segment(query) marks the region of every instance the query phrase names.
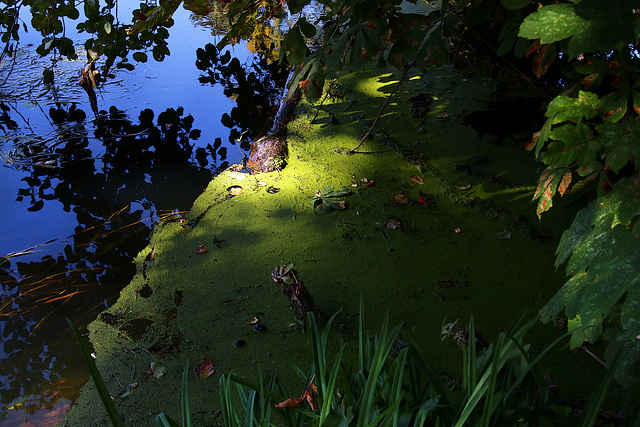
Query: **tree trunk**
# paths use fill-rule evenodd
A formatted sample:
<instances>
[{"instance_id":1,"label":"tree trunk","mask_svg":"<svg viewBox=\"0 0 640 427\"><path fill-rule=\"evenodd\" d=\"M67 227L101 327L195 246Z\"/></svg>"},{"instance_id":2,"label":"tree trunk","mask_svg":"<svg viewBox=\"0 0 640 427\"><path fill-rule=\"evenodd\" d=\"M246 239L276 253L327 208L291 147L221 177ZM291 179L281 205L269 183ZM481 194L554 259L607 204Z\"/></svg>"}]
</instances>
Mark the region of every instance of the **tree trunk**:
<instances>
[{"instance_id":1,"label":"tree trunk","mask_svg":"<svg viewBox=\"0 0 640 427\"><path fill-rule=\"evenodd\" d=\"M301 92L297 89L290 97L283 97L281 101L278 109L274 116L267 121L264 128L269 130L260 132L252 144L247 166L255 172L267 172L278 171L284 168L286 165L288 154L288 149L286 140L287 132L287 123L292 120L294 110L301 97Z\"/></svg>"}]
</instances>

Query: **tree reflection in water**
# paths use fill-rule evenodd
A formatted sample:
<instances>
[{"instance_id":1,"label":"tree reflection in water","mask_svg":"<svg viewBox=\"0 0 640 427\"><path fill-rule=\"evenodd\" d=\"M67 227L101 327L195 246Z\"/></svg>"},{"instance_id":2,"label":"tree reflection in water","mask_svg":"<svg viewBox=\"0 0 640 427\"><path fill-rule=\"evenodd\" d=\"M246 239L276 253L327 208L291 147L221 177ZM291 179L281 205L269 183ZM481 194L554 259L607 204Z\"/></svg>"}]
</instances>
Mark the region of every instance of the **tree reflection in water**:
<instances>
[{"instance_id":1,"label":"tree reflection in water","mask_svg":"<svg viewBox=\"0 0 640 427\"><path fill-rule=\"evenodd\" d=\"M60 203L65 211L73 214L77 221L75 233L66 239L57 239L23 252L10 254L0 258L0 420L3 425L20 425L25 418L34 425L53 425L63 417L87 376L78 348L64 318L69 316L78 326L84 326L113 301L135 272L132 259L145 246L154 223L174 219L189 207L214 175L228 167L227 150L244 136L254 137L265 122L282 89L284 70L260 58L247 65L228 54L219 54L211 44L198 50L197 67L207 73L200 76L200 83L224 86L224 95L235 100L237 106L221 117L222 124L230 129L227 143L217 136L213 141L200 141L201 131L194 127L194 119L180 108L169 108L157 115L150 109L142 110L135 121L114 105L92 120L74 103L58 103L47 112L55 132L49 135L23 135L13 138L12 147L3 146L5 164L28 173L17 190L17 200L28 205L26 211L46 213L48 203ZM18 126L10 116L10 107L3 102L0 106L0 130L8 135ZM242 139L241 149L248 150L248 139Z\"/></svg>"},{"instance_id":2,"label":"tree reflection in water","mask_svg":"<svg viewBox=\"0 0 640 427\"><path fill-rule=\"evenodd\" d=\"M73 211L78 223L73 236L0 259L0 281L2 301L0 307L0 422L17 423L23 412L32 413L42 408L50 409L58 403L64 408L73 400L78 388L86 379L86 373L72 335L66 327L65 316L84 326L115 299L119 290L128 283L135 270L131 259L145 246L152 223L179 215L180 209L187 209L218 169L227 165L221 156L203 158L198 165L194 160L194 142L201 132L193 126L193 118L178 108L161 112L154 123L155 113L149 109L142 110L136 124L115 107L101 114L89 129L86 125L86 114L72 105L58 105L48 113L56 128L57 138L45 142L35 137L30 145L17 146L13 151L14 166L31 172L23 181L26 186L18 189L18 198L29 203L28 211L38 211L51 200L57 200L67 212ZM47 417L64 416L65 409L59 413L46 411ZM90 144L96 139L102 142L101 152Z\"/></svg>"}]
</instances>

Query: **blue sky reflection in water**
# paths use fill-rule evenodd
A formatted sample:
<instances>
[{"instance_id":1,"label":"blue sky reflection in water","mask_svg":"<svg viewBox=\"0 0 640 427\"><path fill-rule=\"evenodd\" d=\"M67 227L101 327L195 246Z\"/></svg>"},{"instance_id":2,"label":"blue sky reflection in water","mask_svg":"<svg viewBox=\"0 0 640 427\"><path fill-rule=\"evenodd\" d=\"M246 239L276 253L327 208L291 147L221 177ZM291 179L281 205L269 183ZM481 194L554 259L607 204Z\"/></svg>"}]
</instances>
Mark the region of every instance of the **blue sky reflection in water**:
<instances>
[{"instance_id":1,"label":"blue sky reflection in water","mask_svg":"<svg viewBox=\"0 0 640 427\"><path fill-rule=\"evenodd\" d=\"M168 45L172 53L161 63L139 64L133 72L121 70L97 92L100 117L94 117L86 94L77 84L83 62L62 62L57 65L56 86L46 92L39 81L45 59L38 58L27 46L39 39L33 30L22 38L17 61L0 63L0 102L5 108L0 129L0 153L4 164L0 169L0 257L0 270L0 423L4 426L52 425L60 421L87 376L76 344L66 324L65 316L84 326L117 297L119 291L136 271L131 259L145 246L151 226L161 218L172 218L187 209L218 170L242 159L238 144L230 144L244 129L255 135L264 121L259 118L269 112L264 98L243 103L239 112L240 97L233 93L239 67L255 69L259 80L266 81L261 90L248 90L275 97L279 90L256 68L246 47L238 46L230 52L233 60L213 70L204 53L205 44L216 42L207 27L195 27L190 21L190 13L181 8L175 14ZM130 16L135 2L127 9L120 3L119 17ZM200 71L196 66L196 49L201 48Z\"/></svg>"}]
</instances>

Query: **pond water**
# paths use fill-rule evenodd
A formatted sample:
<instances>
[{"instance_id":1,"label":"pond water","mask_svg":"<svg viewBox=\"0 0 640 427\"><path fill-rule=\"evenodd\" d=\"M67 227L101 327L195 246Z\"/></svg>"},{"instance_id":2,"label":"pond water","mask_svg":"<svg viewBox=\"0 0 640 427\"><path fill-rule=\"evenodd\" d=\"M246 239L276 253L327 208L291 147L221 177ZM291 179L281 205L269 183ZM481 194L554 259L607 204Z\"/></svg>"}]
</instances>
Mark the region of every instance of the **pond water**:
<instances>
[{"instance_id":1,"label":"pond water","mask_svg":"<svg viewBox=\"0 0 640 427\"><path fill-rule=\"evenodd\" d=\"M77 345L65 319L70 317L81 329L114 301L136 270L130 260L146 245L151 228L163 217L182 214L217 172L242 159L250 137L260 129L279 90L272 66L255 58L246 46L238 45L222 56L215 51L212 30L181 7L174 16L175 23L168 40L171 53L163 62L140 63L132 73L121 69L97 91L99 114L94 115L85 92L77 84L83 61L60 61L56 66L56 85L47 91L41 81L42 67L49 62L33 52L39 36L32 31L22 36L16 60L6 58L0 66L0 153L3 163L0 172L0 375L0 423L4 426L54 425L61 420L88 376ZM129 16L138 3L120 2L120 16Z\"/></svg>"}]
</instances>

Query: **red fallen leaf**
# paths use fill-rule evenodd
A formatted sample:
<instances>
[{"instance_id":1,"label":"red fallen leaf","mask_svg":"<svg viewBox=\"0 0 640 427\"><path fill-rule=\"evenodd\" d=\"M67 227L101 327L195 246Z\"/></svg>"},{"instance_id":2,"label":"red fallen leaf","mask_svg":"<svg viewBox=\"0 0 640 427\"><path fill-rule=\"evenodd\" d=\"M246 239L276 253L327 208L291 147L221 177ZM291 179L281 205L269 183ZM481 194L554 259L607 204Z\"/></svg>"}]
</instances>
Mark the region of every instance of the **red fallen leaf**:
<instances>
[{"instance_id":1,"label":"red fallen leaf","mask_svg":"<svg viewBox=\"0 0 640 427\"><path fill-rule=\"evenodd\" d=\"M199 254L203 254L207 252L207 250L205 246L201 244L196 248L196 252Z\"/></svg>"},{"instance_id":2,"label":"red fallen leaf","mask_svg":"<svg viewBox=\"0 0 640 427\"><path fill-rule=\"evenodd\" d=\"M195 369L195 374L200 377L206 378L212 375L215 371L216 367L210 359L204 359L201 360L199 365Z\"/></svg>"},{"instance_id":3,"label":"red fallen leaf","mask_svg":"<svg viewBox=\"0 0 640 427\"><path fill-rule=\"evenodd\" d=\"M428 203L428 201L424 199L420 198L418 201L419 204L424 205Z\"/></svg>"},{"instance_id":4,"label":"red fallen leaf","mask_svg":"<svg viewBox=\"0 0 640 427\"><path fill-rule=\"evenodd\" d=\"M410 177L411 181L412 181L417 184L422 185L424 183L422 178L420 176L414 175Z\"/></svg>"}]
</instances>

